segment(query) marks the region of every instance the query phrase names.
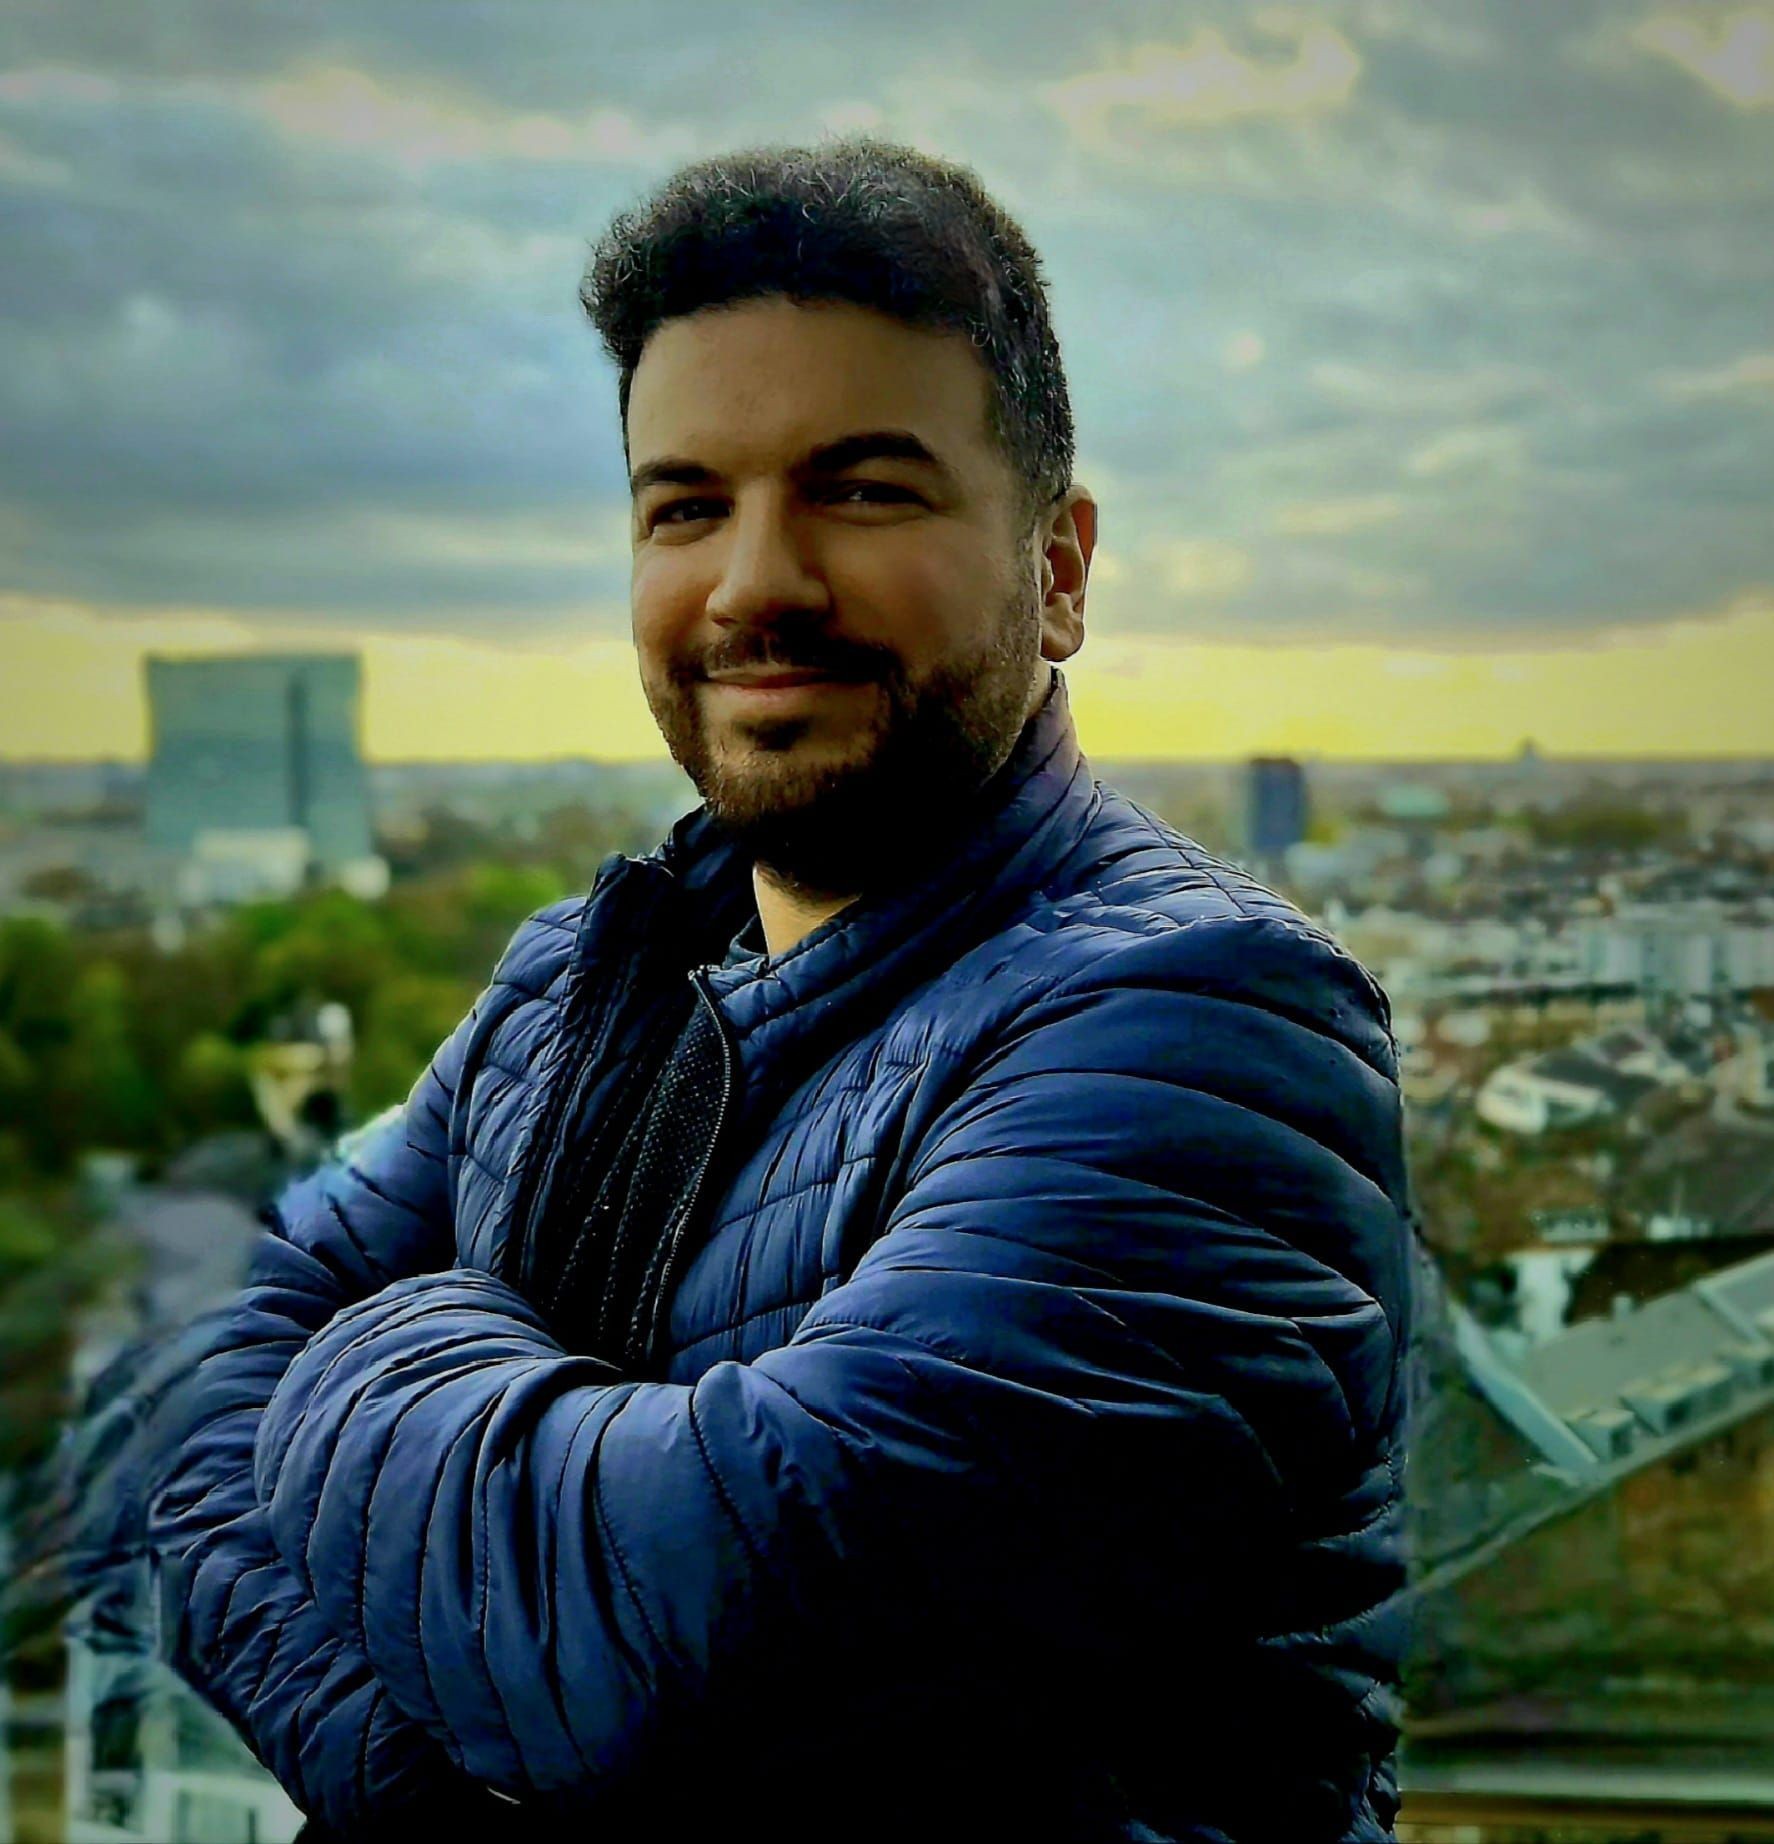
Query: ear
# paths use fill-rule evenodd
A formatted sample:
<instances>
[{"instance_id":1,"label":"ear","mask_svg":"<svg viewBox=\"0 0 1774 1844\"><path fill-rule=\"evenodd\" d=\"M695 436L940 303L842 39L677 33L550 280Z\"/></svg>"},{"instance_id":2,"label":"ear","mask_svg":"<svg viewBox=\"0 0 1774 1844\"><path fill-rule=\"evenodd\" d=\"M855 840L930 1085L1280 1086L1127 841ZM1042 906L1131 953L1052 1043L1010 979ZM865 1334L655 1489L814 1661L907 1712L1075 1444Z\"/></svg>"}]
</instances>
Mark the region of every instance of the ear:
<instances>
[{"instance_id":1,"label":"ear","mask_svg":"<svg viewBox=\"0 0 1774 1844\"><path fill-rule=\"evenodd\" d=\"M1081 648L1084 638L1084 608L1089 566L1097 539L1098 507L1086 488L1075 484L1040 526L1042 550L1042 658L1058 663L1070 658Z\"/></svg>"}]
</instances>

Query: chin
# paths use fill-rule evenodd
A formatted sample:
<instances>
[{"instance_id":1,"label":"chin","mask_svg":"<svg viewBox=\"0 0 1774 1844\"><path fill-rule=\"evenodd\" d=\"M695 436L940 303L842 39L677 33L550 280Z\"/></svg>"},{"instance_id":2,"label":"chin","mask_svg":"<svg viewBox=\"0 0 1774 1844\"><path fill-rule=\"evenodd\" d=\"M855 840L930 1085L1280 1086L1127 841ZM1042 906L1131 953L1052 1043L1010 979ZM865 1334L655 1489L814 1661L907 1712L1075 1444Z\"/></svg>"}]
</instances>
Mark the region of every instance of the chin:
<instances>
[{"instance_id":1,"label":"chin","mask_svg":"<svg viewBox=\"0 0 1774 1844\"><path fill-rule=\"evenodd\" d=\"M750 718L702 727L700 742L704 759L713 763L719 772L730 774L768 774L778 769L802 773L816 768L866 767L879 757L886 742L889 724L883 713L875 710L846 723L800 715Z\"/></svg>"},{"instance_id":2,"label":"chin","mask_svg":"<svg viewBox=\"0 0 1774 1844\"><path fill-rule=\"evenodd\" d=\"M875 759L874 738L865 736L824 741L808 737L786 746L773 747L744 742L721 749L697 784L718 816L741 822L803 812L828 801L838 788L867 774Z\"/></svg>"}]
</instances>

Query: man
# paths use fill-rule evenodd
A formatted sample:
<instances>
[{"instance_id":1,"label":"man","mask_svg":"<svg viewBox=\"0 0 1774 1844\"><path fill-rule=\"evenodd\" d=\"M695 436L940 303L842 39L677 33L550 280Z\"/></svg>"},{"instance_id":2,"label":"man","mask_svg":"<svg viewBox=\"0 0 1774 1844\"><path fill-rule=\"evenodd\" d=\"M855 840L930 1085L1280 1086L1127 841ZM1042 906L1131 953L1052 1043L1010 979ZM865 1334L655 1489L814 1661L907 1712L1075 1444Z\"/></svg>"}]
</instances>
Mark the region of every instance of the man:
<instances>
[{"instance_id":1,"label":"man","mask_svg":"<svg viewBox=\"0 0 1774 1844\"><path fill-rule=\"evenodd\" d=\"M202 1370L151 1510L176 1663L231 1718L318 1826L353 1837L458 1820L533 1838L1376 1839L1390 1836L1401 1606L1401 1415L1410 1245L1394 1040L1372 978L1296 910L1093 780L1077 746L1058 666L1080 648L1097 507L1071 476L1071 418L1035 253L966 171L867 138L703 162L609 229L584 294L615 361L633 495L633 624L642 684L665 739L705 798L652 856L607 861L590 891L531 917L389 1133L290 1190Z\"/></svg>"}]
</instances>

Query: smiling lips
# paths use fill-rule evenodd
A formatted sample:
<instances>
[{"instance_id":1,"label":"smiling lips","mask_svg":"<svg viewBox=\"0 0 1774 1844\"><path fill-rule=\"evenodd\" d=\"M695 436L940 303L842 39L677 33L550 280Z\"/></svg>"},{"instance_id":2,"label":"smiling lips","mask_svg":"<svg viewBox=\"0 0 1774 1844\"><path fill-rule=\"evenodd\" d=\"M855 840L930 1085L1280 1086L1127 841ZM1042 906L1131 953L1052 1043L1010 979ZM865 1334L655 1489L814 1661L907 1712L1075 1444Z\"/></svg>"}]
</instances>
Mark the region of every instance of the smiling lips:
<instances>
[{"instance_id":1,"label":"smiling lips","mask_svg":"<svg viewBox=\"0 0 1774 1844\"><path fill-rule=\"evenodd\" d=\"M861 682L806 669L779 669L710 676L710 683L738 697L743 703L768 705L794 703L811 696L854 686Z\"/></svg>"},{"instance_id":2,"label":"smiling lips","mask_svg":"<svg viewBox=\"0 0 1774 1844\"><path fill-rule=\"evenodd\" d=\"M711 675L713 682L747 688L772 688L814 682L831 682L831 676L814 669L775 668Z\"/></svg>"}]
</instances>

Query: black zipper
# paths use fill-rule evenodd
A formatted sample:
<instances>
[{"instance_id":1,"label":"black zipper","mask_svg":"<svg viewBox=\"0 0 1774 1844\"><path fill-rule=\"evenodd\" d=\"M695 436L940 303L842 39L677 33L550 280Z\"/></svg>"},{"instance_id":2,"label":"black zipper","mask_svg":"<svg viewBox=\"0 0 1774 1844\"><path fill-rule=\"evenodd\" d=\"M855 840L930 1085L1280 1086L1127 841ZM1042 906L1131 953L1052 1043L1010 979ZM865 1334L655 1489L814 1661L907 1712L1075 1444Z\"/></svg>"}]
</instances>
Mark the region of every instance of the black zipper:
<instances>
[{"instance_id":1,"label":"black zipper","mask_svg":"<svg viewBox=\"0 0 1774 1844\"><path fill-rule=\"evenodd\" d=\"M665 1238L666 1250L657 1287L650 1290L651 1316L640 1351L640 1361L648 1372L654 1365L661 1332L668 1319L667 1307L677 1258L715 1157L730 1113L735 1081L737 1054L724 1017L707 988L704 969L691 969L688 976L700 1003L706 1006L718 1034L722 1055L722 1089L714 1125L697 1172Z\"/></svg>"}]
</instances>

